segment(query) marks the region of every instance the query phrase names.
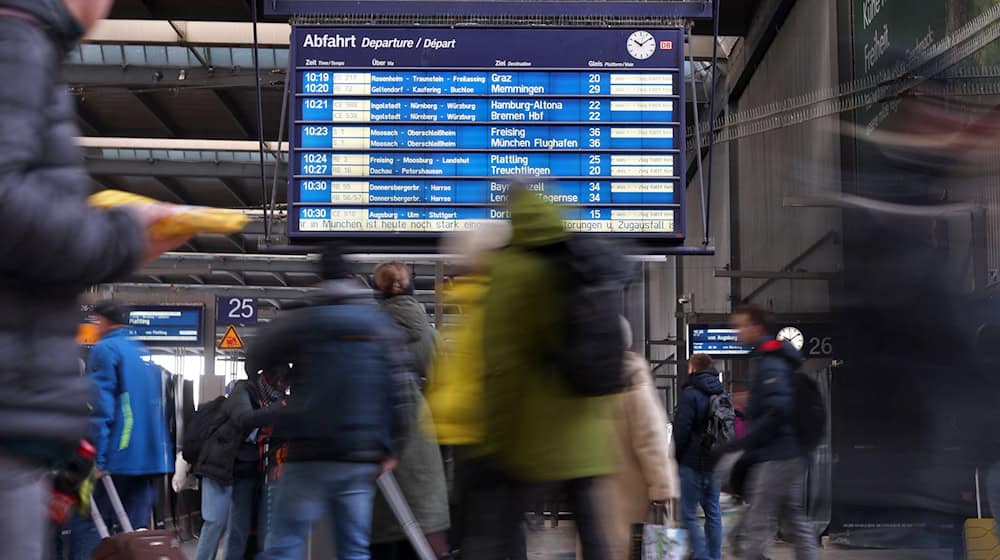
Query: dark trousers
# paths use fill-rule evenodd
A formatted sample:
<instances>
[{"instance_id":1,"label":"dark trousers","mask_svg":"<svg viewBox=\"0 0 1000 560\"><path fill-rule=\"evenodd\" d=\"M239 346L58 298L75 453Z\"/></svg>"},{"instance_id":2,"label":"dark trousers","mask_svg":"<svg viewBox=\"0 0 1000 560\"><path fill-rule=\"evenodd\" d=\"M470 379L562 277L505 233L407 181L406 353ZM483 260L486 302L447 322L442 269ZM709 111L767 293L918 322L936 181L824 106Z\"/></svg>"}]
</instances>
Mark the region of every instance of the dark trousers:
<instances>
[{"instance_id":1,"label":"dark trousers","mask_svg":"<svg viewBox=\"0 0 1000 560\"><path fill-rule=\"evenodd\" d=\"M567 497L578 530L583 560L605 560L608 556L608 547L600 521L596 491L596 479L587 478L551 483L529 483L513 480L497 469L489 468L488 472L492 477L488 488L481 489L478 500L474 501L475 513L466 515L467 524L462 557L466 559L487 560L512 560L524 557L524 540L522 524L524 513L535 504L539 496L552 495L560 492Z\"/></svg>"}]
</instances>

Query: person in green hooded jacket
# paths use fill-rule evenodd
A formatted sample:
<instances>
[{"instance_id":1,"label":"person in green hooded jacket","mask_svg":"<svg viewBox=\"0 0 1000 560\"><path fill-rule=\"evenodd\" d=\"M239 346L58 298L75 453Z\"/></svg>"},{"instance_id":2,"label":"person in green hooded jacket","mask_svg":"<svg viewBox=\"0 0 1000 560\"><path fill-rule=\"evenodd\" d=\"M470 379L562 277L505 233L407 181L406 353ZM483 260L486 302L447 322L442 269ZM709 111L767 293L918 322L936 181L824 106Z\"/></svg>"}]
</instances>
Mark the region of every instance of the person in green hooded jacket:
<instances>
[{"instance_id":1,"label":"person in green hooded jacket","mask_svg":"<svg viewBox=\"0 0 1000 560\"><path fill-rule=\"evenodd\" d=\"M487 297L484 336L486 372L485 387L486 431L484 443L512 487L505 504L497 504L496 539L473 543L476 549L464 551L477 560L502 560L510 555L505 543L512 542L529 499L540 492L562 490L569 498L580 535L584 560L606 559L608 546L597 516L596 481L615 472L614 397L581 397L573 392L556 368L552 358L560 344L561 299L565 296L557 268L536 250L563 242L567 237L558 208L527 188L513 185L508 202L512 228L511 246L495 255L490 292Z\"/></svg>"}]
</instances>

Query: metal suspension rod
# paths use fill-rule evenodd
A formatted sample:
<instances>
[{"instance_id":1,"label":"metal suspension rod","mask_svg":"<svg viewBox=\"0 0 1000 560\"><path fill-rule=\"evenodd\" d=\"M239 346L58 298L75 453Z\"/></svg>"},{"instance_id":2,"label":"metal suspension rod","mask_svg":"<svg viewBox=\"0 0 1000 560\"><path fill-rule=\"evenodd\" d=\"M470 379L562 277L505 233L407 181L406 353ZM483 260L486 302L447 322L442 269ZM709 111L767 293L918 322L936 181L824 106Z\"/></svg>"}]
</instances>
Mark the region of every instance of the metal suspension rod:
<instances>
[{"instance_id":1,"label":"metal suspension rod","mask_svg":"<svg viewBox=\"0 0 1000 560\"><path fill-rule=\"evenodd\" d=\"M253 56L255 72L257 107L257 119L259 142L259 159L262 200L262 205L264 213L264 240L270 239L270 224L268 218L268 206L266 182L265 149L262 90L260 74L259 52L258 19L257 0L252 0L253 47Z\"/></svg>"},{"instance_id":2,"label":"metal suspension rod","mask_svg":"<svg viewBox=\"0 0 1000 560\"><path fill-rule=\"evenodd\" d=\"M701 213L703 232L703 243L707 246L709 242L708 223L708 215L706 201L705 183L704 179L701 152L700 116L699 114L697 93L694 76L694 66L695 62L692 48L688 50L692 74L691 84L692 96L692 104L694 112L694 120L696 151L695 155L699 181L699 187L701 203ZM689 26L688 31L689 42L694 39Z\"/></svg>"},{"instance_id":3,"label":"metal suspension rod","mask_svg":"<svg viewBox=\"0 0 1000 560\"><path fill-rule=\"evenodd\" d=\"M715 106L718 83L718 53L720 8L721 0L713 0L713 21L714 25L713 36L712 71L713 78L711 92L711 98L709 102L709 114L708 165L707 198L710 205L713 173L713 161L715 134ZM706 206L705 225L705 238L704 243L708 245L710 214ZM700 160L700 150L698 156Z\"/></svg>"},{"instance_id":4,"label":"metal suspension rod","mask_svg":"<svg viewBox=\"0 0 1000 560\"><path fill-rule=\"evenodd\" d=\"M289 78L286 78L283 93L283 98L279 126L279 133L277 141L279 148L275 155L276 159L280 157L280 148L285 129L288 106L289 88ZM270 217L271 223L269 223L267 230L268 236L271 232L274 220L275 220L277 200L277 186L279 171L279 167L276 162L272 184ZM266 242L270 244L270 237L266 237Z\"/></svg>"}]
</instances>

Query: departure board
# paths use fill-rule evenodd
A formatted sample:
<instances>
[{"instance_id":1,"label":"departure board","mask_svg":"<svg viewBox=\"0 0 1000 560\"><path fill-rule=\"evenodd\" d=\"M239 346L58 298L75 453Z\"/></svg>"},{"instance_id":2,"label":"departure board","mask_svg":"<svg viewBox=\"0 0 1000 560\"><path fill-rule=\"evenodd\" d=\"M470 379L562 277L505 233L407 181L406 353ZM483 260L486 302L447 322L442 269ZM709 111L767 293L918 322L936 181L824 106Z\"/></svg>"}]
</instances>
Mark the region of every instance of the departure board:
<instances>
[{"instance_id":1,"label":"departure board","mask_svg":"<svg viewBox=\"0 0 1000 560\"><path fill-rule=\"evenodd\" d=\"M510 179L519 178L546 198L560 205L568 230L675 244L683 239L684 115L683 33L681 29L625 29L341 28L298 26L293 29L292 119L289 164L289 234L291 238L340 237L420 238L473 229L486 221L509 219L505 206Z\"/></svg>"}]
</instances>

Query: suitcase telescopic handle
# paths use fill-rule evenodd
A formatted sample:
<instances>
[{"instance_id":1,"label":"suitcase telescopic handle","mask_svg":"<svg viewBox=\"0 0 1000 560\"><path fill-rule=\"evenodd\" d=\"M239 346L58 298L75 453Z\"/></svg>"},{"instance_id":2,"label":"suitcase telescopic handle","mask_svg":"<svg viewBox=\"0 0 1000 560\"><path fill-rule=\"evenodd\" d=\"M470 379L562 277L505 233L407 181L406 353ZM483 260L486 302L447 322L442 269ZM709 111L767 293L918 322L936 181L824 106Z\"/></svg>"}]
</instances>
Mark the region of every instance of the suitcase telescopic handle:
<instances>
[{"instance_id":1,"label":"suitcase telescopic handle","mask_svg":"<svg viewBox=\"0 0 1000 560\"><path fill-rule=\"evenodd\" d=\"M105 474L101 479L119 523L124 533L130 533L134 531L133 527L111 477L109 474ZM111 536L110 532L101 515L95 499L91 499L91 517L96 527L101 538L107 538Z\"/></svg>"}]
</instances>

